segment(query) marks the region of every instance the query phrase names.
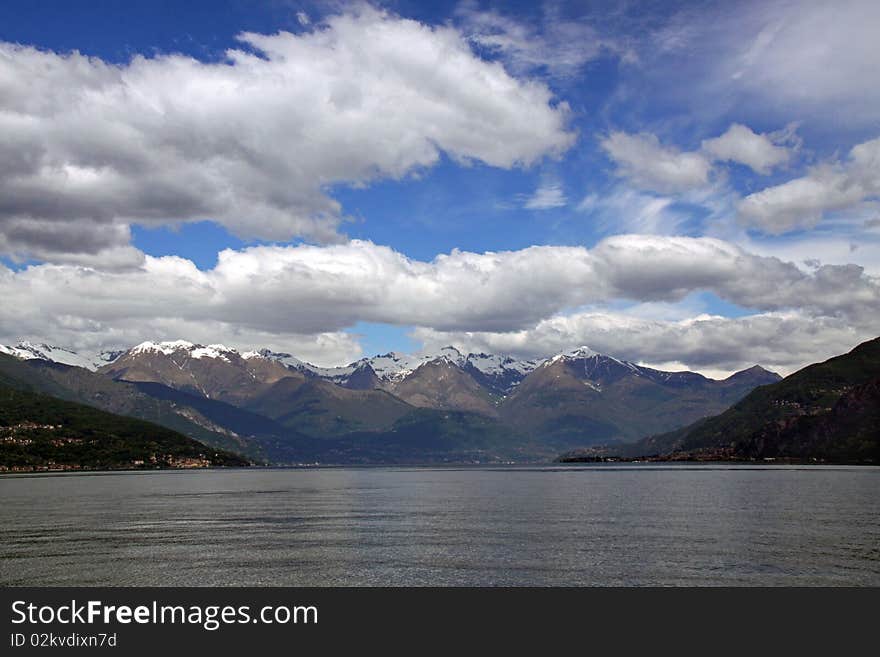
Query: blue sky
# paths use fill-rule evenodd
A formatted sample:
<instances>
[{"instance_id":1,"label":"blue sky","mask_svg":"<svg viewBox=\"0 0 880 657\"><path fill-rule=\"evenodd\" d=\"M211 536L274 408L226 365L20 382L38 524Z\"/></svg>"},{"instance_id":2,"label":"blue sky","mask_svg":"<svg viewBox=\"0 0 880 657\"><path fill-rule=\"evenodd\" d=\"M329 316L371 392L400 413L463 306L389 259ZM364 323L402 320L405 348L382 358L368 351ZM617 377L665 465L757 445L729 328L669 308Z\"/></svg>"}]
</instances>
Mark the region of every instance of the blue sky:
<instances>
[{"instance_id":1,"label":"blue sky","mask_svg":"<svg viewBox=\"0 0 880 657\"><path fill-rule=\"evenodd\" d=\"M846 349L877 332L880 262L880 95L876 83L878 7L873 2L813 3L562 3L398 2L382 3L219 2L4 2L0 10L0 140L0 258L0 288L20 311L0 316L0 340L41 339L90 350L143 339L177 339L279 348L323 364L341 363L365 353L430 349L450 341L462 348L535 356L586 344L618 356L656 365L722 374L756 362L784 371Z\"/></svg>"}]
</instances>

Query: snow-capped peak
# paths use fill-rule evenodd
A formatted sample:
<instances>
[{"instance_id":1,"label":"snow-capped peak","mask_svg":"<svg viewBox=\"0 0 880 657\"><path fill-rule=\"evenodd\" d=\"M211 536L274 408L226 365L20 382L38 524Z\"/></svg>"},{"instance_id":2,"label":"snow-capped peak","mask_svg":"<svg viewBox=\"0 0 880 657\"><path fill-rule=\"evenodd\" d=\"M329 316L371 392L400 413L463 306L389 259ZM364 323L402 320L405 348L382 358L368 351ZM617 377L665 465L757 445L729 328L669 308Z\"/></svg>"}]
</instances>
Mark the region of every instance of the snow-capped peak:
<instances>
[{"instance_id":1,"label":"snow-capped peak","mask_svg":"<svg viewBox=\"0 0 880 657\"><path fill-rule=\"evenodd\" d=\"M469 353L466 358L466 363L483 373L489 375L498 375L510 371L523 375L527 374L532 371L542 363L544 359L524 360L515 359L509 356L481 353Z\"/></svg>"},{"instance_id":2,"label":"snow-capped peak","mask_svg":"<svg viewBox=\"0 0 880 657\"><path fill-rule=\"evenodd\" d=\"M579 347L568 352L564 355L569 358L579 359L584 358L588 358L601 355L589 347L584 345Z\"/></svg>"},{"instance_id":3,"label":"snow-capped peak","mask_svg":"<svg viewBox=\"0 0 880 657\"><path fill-rule=\"evenodd\" d=\"M81 367L93 371L106 364L112 362L122 354L118 351L80 352L65 348L42 343L37 344L27 341L21 341L14 346L8 346L0 345L0 352L25 360L42 360L77 367Z\"/></svg>"},{"instance_id":4,"label":"snow-capped peak","mask_svg":"<svg viewBox=\"0 0 880 657\"><path fill-rule=\"evenodd\" d=\"M289 353L277 352L264 348L263 349L247 351L242 353L240 356L246 360L259 359L263 359L275 361L290 367L297 369L304 369L309 370L314 367L307 363L293 356Z\"/></svg>"},{"instance_id":5,"label":"snow-capped peak","mask_svg":"<svg viewBox=\"0 0 880 657\"><path fill-rule=\"evenodd\" d=\"M175 341L168 341L158 342L146 341L139 344L129 350L129 354L136 354L154 352L162 353L165 355L170 355L176 351L185 350L189 351L197 347L195 344L184 340L179 340Z\"/></svg>"},{"instance_id":6,"label":"snow-capped peak","mask_svg":"<svg viewBox=\"0 0 880 657\"><path fill-rule=\"evenodd\" d=\"M369 365L375 373L381 380L392 381L399 380L407 376L424 362L424 358L393 352L362 359L351 364L346 368L337 368L341 371L346 369L352 372L356 369Z\"/></svg>"},{"instance_id":7,"label":"snow-capped peak","mask_svg":"<svg viewBox=\"0 0 880 657\"><path fill-rule=\"evenodd\" d=\"M602 355L585 345L583 345L572 350L557 354L545 360L543 365L550 365L561 360L576 360L600 357Z\"/></svg>"},{"instance_id":8,"label":"snow-capped peak","mask_svg":"<svg viewBox=\"0 0 880 657\"><path fill-rule=\"evenodd\" d=\"M542 360L517 360L508 356L485 354L462 353L458 348L450 345L435 351L410 354L391 352L361 359L346 366L330 367L319 367L303 361L286 352L277 352L266 349L250 350L241 352L221 344L202 345L183 340L157 342L151 341L143 342L126 352L131 355L150 353L159 353L169 356L183 351L192 358L214 358L228 361L230 355L235 354L246 360L263 359L275 361L293 369L338 383L344 383L355 371L370 367L380 380L392 383L404 379L422 365L433 361L442 360L463 368L470 366L488 376L497 376L511 373L518 378L524 376L541 364Z\"/></svg>"},{"instance_id":9,"label":"snow-capped peak","mask_svg":"<svg viewBox=\"0 0 880 657\"><path fill-rule=\"evenodd\" d=\"M143 342L132 348L128 353L134 355L145 353L161 353L168 356L178 352L187 352L189 356L196 359L213 358L229 361L229 354L238 355L238 350L219 344L202 345L183 340L155 342L149 341Z\"/></svg>"},{"instance_id":10,"label":"snow-capped peak","mask_svg":"<svg viewBox=\"0 0 880 657\"><path fill-rule=\"evenodd\" d=\"M613 363L617 365L628 369L636 375L641 376L642 372L640 366L628 361L624 361L614 357L599 353L587 346L580 346L578 348L558 354L544 361L543 365L547 366L562 360L566 361L579 360L592 360L597 367L601 363Z\"/></svg>"},{"instance_id":11,"label":"snow-capped peak","mask_svg":"<svg viewBox=\"0 0 880 657\"><path fill-rule=\"evenodd\" d=\"M198 346L190 351L190 355L194 358L198 359L205 358L214 358L223 360L229 362L228 354L239 354L236 350L227 347L221 344L213 344L204 347Z\"/></svg>"},{"instance_id":12,"label":"snow-capped peak","mask_svg":"<svg viewBox=\"0 0 880 657\"><path fill-rule=\"evenodd\" d=\"M638 374L642 371L637 365L600 354L587 346L581 346L546 359L518 359L505 355L482 353L465 353L451 345L433 351L414 354L391 352L361 359L346 366L332 367L319 367L303 361L288 353L261 349L242 352L222 344L203 345L184 340L167 341L145 341L127 351L104 351L97 353L78 352L61 347L23 341L13 347L0 345L0 352L12 355L22 359L38 359L86 368L93 371L116 360L123 354L133 355L154 353L169 356L181 352L192 359L216 359L229 362L231 357L240 357L246 360L263 359L275 361L291 369L338 383L345 383L356 371L369 367L381 381L393 384L406 378L425 363L441 361L478 372L493 380L504 379L504 386L514 386L525 376L540 366L554 363L560 360L581 360L612 361Z\"/></svg>"}]
</instances>

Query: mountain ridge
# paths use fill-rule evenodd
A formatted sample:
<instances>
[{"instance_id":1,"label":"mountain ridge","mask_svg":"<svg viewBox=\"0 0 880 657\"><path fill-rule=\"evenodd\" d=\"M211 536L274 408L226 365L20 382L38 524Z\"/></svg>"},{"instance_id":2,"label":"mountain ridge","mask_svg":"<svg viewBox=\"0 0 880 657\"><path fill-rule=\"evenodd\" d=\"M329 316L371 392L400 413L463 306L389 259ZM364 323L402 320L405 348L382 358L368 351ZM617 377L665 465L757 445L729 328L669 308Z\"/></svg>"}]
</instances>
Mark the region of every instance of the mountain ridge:
<instances>
[{"instance_id":1,"label":"mountain ridge","mask_svg":"<svg viewBox=\"0 0 880 657\"><path fill-rule=\"evenodd\" d=\"M449 345L436 353L411 356L392 353L361 359L344 368L317 368L287 353L264 350L239 351L220 344L204 345L183 340L140 343L91 372L65 365L54 365L47 359L60 352L58 348L20 355L30 372L42 370L50 391L113 410L125 410L168 423L188 422L198 424L209 442L231 441L249 456L275 462L299 462L320 454L342 455L346 444L358 453L390 455L388 445L398 445L402 454L413 450L400 444L401 435L417 443L416 429L440 437L456 454L478 454L504 460L512 455L554 456L563 447L612 441L631 442L646 434L681 427L699 418L719 412L761 383L780 378L757 366L718 381L693 372L662 372L580 347L548 358L527 361L483 353L464 353ZM154 400L155 408L146 410L144 398Z\"/></svg>"},{"instance_id":2,"label":"mountain ridge","mask_svg":"<svg viewBox=\"0 0 880 657\"><path fill-rule=\"evenodd\" d=\"M15 345L0 345L0 352L23 359L38 359L86 368L94 371L112 364L124 355L153 351L169 355L180 350L188 351L193 359L228 358L231 354L247 360L258 359L273 360L288 367L339 383L359 368L369 365L382 381L400 380L424 364L444 357L460 367L492 376L510 372L526 375L546 362L565 357L572 358L599 356L647 371L651 368L595 351L585 346L534 359L517 359L508 355L479 352L464 353L450 345L433 352L417 354L404 354L398 351L362 358L343 366L325 367L313 365L285 352L276 352L263 348L243 351L220 344L202 344L180 339L171 341L147 341L126 349L103 350L96 352L80 352L64 347L21 340ZM757 368L769 372L757 364L729 375L736 376ZM703 375L683 370L665 373Z\"/></svg>"}]
</instances>

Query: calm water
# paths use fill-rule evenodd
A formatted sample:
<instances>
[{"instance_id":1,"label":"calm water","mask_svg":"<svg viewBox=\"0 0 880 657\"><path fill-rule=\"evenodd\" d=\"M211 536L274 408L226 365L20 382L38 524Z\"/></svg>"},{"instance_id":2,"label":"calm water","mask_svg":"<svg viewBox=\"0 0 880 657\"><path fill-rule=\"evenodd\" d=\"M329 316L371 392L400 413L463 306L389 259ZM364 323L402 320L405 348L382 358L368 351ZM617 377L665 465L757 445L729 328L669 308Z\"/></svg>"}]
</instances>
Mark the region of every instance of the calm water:
<instances>
[{"instance_id":1,"label":"calm water","mask_svg":"<svg viewBox=\"0 0 880 657\"><path fill-rule=\"evenodd\" d=\"M409 468L295 469L0 477L0 585L379 585L880 585L880 468L600 465L586 467L425 469Z\"/></svg>"}]
</instances>

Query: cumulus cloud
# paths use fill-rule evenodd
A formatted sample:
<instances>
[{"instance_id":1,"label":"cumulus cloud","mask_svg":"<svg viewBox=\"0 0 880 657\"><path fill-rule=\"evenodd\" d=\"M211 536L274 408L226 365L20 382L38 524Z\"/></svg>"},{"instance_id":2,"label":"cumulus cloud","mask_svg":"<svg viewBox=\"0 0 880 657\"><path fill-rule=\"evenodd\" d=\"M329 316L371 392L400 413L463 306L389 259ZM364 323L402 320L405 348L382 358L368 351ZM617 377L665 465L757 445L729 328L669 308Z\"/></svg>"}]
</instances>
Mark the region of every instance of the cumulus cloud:
<instances>
[{"instance_id":1,"label":"cumulus cloud","mask_svg":"<svg viewBox=\"0 0 880 657\"><path fill-rule=\"evenodd\" d=\"M112 236L129 223L160 224L206 219L218 221L240 236L282 241L298 236L321 242L337 242L344 211L327 190L337 184L366 184L378 178L400 178L437 162L442 152L460 163L476 161L503 168L525 165L566 150L576 138L567 128L568 110L543 83L514 79L501 65L478 58L460 32L449 26L432 27L363 6L355 13L332 16L300 33L240 34L241 47L227 51L225 62L207 63L180 55L138 56L119 66L74 52L63 54L0 42L0 227L5 249L46 255L67 249L84 254L124 245L99 237L103 226ZM54 224L85 226L81 240L68 240Z\"/></svg>"},{"instance_id":2,"label":"cumulus cloud","mask_svg":"<svg viewBox=\"0 0 880 657\"><path fill-rule=\"evenodd\" d=\"M756 172L765 175L769 174L773 168L786 163L790 157L790 152L788 148L775 144L768 135L757 134L748 127L740 124L732 124L724 134L716 138L702 141L702 149L711 155L716 160L737 162L748 166Z\"/></svg>"},{"instance_id":3,"label":"cumulus cloud","mask_svg":"<svg viewBox=\"0 0 880 657\"><path fill-rule=\"evenodd\" d=\"M683 152L671 146L661 145L657 136L649 133L630 134L615 130L599 141L601 146L617 166L617 173L628 179L637 187L664 193L680 192L708 185L712 162L701 152Z\"/></svg>"},{"instance_id":4,"label":"cumulus cloud","mask_svg":"<svg viewBox=\"0 0 880 657\"><path fill-rule=\"evenodd\" d=\"M55 341L75 331L79 339L109 342L138 331L146 338L175 337L249 345L270 342L282 348L285 335L295 342L310 344L304 336L321 335L336 353L352 344L337 334L359 321L411 325L442 332L506 333L531 329L552 317L591 304L609 304L622 300L638 302L678 302L696 291L709 290L723 299L761 313L799 312L805 317L830 318L856 326L875 325L880 312L880 282L855 265L823 265L807 271L773 257L753 255L732 244L717 239L628 235L607 238L593 248L536 246L516 251L476 253L454 251L427 262L411 259L387 247L363 241L327 246L264 246L220 252L216 268L202 272L190 261L177 257L146 257L142 268L106 272L72 265L35 265L17 272L0 267L0 336L27 336Z\"/></svg>"},{"instance_id":5,"label":"cumulus cloud","mask_svg":"<svg viewBox=\"0 0 880 657\"><path fill-rule=\"evenodd\" d=\"M822 164L811 169L806 175L752 194L744 198L738 206L738 217L743 224L771 234L779 234L801 228L809 228L817 224L826 212L846 209L880 195L880 137L853 147L846 161Z\"/></svg>"},{"instance_id":6,"label":"cumulus cloud","mask_svg":"<svg viewBox=\"0 0 880 657\"><path fill-rule=\"evenodd\" d=\"M719 137L703 140L699 151L682 151L672 145L662 145L656 135L647 132L632 134L621 131L613 131L600 140L600 145L617 167L616 173L640 189L669 194L679 194L709 189L713 162L735 162L746 165L758 173L765 175L775 168L789 161L792 150L784 145L785 142L797 142L793 125L775 133L758 134L745 125L734 123Z\"/></svg>"}]
</instances>

